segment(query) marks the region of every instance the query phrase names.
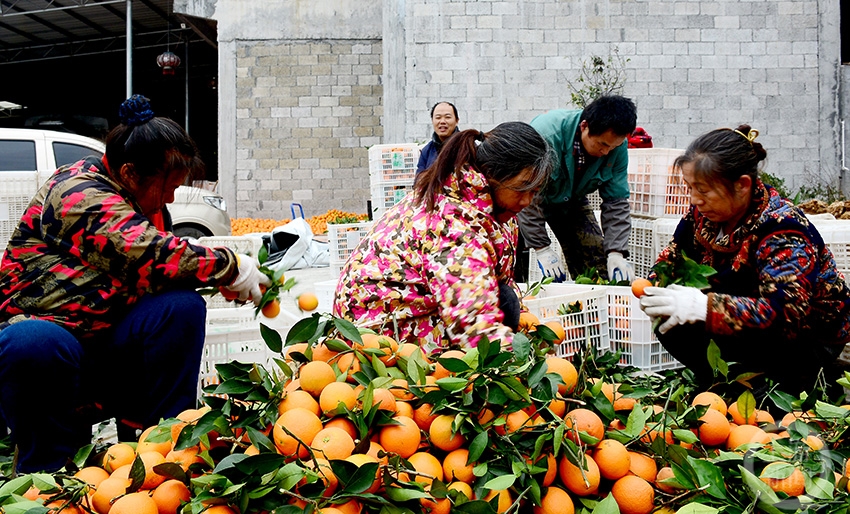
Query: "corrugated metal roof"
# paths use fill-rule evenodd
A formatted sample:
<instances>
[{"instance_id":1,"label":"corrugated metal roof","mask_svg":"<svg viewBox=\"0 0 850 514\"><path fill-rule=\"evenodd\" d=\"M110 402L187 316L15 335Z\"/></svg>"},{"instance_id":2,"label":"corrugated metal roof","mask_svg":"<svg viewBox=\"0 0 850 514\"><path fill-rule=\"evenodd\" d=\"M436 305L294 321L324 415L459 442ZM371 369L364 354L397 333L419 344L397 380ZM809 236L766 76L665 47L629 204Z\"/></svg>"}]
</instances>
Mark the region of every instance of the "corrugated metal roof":
<instances>
[{"instance_id":1,"label":"corrugated metal roof","mask_svg":"<svg viewBox=\"0 0 850 514\"><path fill-rule=\"evenodd\" d=\"M0 0L0 64L38 60L123 50L125 46L127 9L127 0ZM133 0L132 5L132 27L134 48L143 48L185 38L201 39L193 34L185 17L177 17L172 12L172 0Z\"/></svg>"}]
</instances>

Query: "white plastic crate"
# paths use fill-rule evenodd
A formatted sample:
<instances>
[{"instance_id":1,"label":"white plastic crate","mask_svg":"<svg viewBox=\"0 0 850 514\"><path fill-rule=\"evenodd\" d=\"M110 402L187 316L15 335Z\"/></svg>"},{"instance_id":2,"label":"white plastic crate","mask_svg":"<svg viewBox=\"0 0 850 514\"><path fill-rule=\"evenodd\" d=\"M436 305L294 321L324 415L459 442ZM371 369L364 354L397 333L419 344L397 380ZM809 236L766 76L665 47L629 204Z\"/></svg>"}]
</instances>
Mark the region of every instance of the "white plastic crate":
<instances>
[{"instance_id":1,"label":"white plastic crate","mask_svg":"<svg viewBox=\"0 0 850 514\"><path fill-rule=\"evenodd\" d=\"M607 301L610 347L611 352L621 351L620 364L633 366L645 371L656 371L680 368L681 364L666 351L653 333L651 319L639 308L639 300L633 294L630 286L607 286Z\"/></svg>"},{"instance_id":2,"label":"white plastic crate","mask_svg":"<svg viewBox=\"0 0 850 514\"><path fill-rule=\"evenodd\" d=\"M372 183L387 183L399 181L412 182L415 177L415 173L420 153L420 146L412 142L411 144L388 144L371 146L368 151L370 170L370 176Z\"/></svg>"},{"instance_id":3,"label":"white plastic crate","mask_svg":"<svg viewBox=\"0 0 850 514\"><path fill-rule=\"evenodd\" d=\"M850 220L825 220L815 219L811 222L815 227L832 253L835 260L837 269L845 275L845 281L850 282Z\"/></svg>"},{"instance_id":4,"label":"white plastic crate","mask_svg":"<svg viewBox=\"0 0 850 514\"><path fill-rule=\"evenodd\" d=\"M325 281L316 282L313 287L319 302L317 309L317 312L332 312L336 288L338 284L338 279L333 279Z\"/></svg>"},{"instance_id":5,"label":"white plastic crate","mask_svg":"<svg viewBox=\"0 0 850 514\"><path fill-rule=\"evenodd\" d=\"M373 222L363 222L347 224L328 224L329 261L329 265L332 273L338 275L350 255L360 242L368 233L372 226Z\"/></svg>"},{"instance_id":6,"label":"white plastic crate","mask_svg":"<svg viewBox=\"0 0 850 514\"><path fill-rule=\"evenodd\" d=\"M570 358L583 347L594 347L600 352L610 351L606 289L602 286L567 284L549 284L540 290L539 294L534 299L527 299L522 302L527 309L538 317L541 323L554 320L559 321L565 328L565 338L556 350L557 356Z\"/></svg>"},{"instance_id":7,"label":"white plastic crate","mask_svg":"<svg viewBox=\"0 0 850 514\"><path fill-rule=\"evenodd\" d=\"M212 310L208 311L205 342L202 356L198 386L198 397L202 399L204 386L220 383L214 365L234 361L246 363L259 363L265 365L269 371L273 365L272 359L280 356L269 349L261 336L259 319L255 319L253 304L243 307Z\"/></svg>"},{"instance_id":8,"label":"white plastic crate","mask_svg":"<svg viewBox=\"0 0 850 514\"><path fill-rule=\"evenodd\" d=\"M646 218L633 217L631 219L631 229L628 240L629 260L633 267L637 277L646 277L654 264L658 254L653 241L653 229L655 220Z\"/></svg>"},{"instance_id":9,"label":"white plastic crate","mask_svg":"<svg viewBox=\"0 0 850 514\"><path fill-rule=\"evenodd\" d=\"M655 260L662 250L668 246L678 225L681 220L674 218L659 218L653 221L652 236L652 245L655 256L652 263L654 266Z\"/></svg>"},{"instance_id":10,"label":"white plastic crate","mask_svg":"<svg viewBox=\"0 0 850 514\"><path fill-rule=\"evenodd\" d=\"M528 252L529 265L527 282L530 284L541 281L543 276L537 261L536 251L529 247ZM562 268L564 271L567 278L568 281L570 277L569 269L568 271L565 258L558 240L548 224L545 224L546 230L551 242L551 246L560 259Z\"/></svg>"},{"instance_id":11,"label":"white plastic crate","mask_svg":"<svg viewBox=\"0 0 850 514\"><path fill-rule=\"evenodd\" d=\"M602 201L598 191L594 191L587 195L588 202L592 210L597 210L601 209L601 205Z\"/></svg>"},{"instance_id":12,"label":"white plastic crate","mask_svg":"<svg viewBox=\"0 0 850 514\"><path fill-rule=\"evenodd\" d=\"M256 257L263 244L262 238L255 236L210 236L198 238L198 244L203 246L212 247L225 247L230 249L236 253L240 253ZM234 308L239 305L232 301L227 301L219 294L205 297L208 309L215 309Z\"/></svg>"},{"instance_id":13,"label":"white plastic crate","mask_svg":"<svg viewBox=\"0 0 850 514\"><path fill-rule=\"evenodd\" d=\"M37 180L37 174L33 172L3 172L0 184L0 254L19 225L23 213L37 191L39 184Z\"/></svg>"},{"instance_id":14,"label":"white plastic crate","mask_svg":"<svg viewBox=\"0 0 850 514\"><path fill-rule=\"evenodd\" d=\"M408 181L397 181L392 183L388 183L380 181L372 181L371 186L371 193L372 207L374 212L373 219L377 219L381 215L388 209L392 207L413 190L413 178Z\"/></svg>"},{"instance_id":15,"label":"white plastic crate","mask_svg":"<svg viewBox=\"0 0 850 514\"><path fill-rule=\"evenodd\" d=\"M654 217L662 217L667 216L680 217L686 213L690 203L690 195L680 173L672 167L674 160L684 152L678 149L652 148L644 149L629 149L628 178L631 210L632 214Z\"/></svg>"}]
</instances>

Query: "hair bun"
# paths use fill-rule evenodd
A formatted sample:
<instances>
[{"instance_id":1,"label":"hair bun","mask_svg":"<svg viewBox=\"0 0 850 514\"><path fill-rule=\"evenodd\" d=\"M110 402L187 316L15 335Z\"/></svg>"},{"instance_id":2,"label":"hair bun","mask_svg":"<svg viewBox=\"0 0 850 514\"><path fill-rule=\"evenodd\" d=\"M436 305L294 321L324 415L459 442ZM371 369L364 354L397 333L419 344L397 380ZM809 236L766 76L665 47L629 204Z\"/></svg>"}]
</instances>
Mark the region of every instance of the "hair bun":
<instances>
[{"instance_id":1,"label":"hair bun","mask_svg":"<svg viewBox=\"0 0 850 514\"><path fill-rule=\"evenodd\" d=\"M119 117L122 124L129 126L137 126L143 124L155 117L150 105L149 99L141 95L135 94L123 102L119 109Z\"/></svg>"}]
</instances>

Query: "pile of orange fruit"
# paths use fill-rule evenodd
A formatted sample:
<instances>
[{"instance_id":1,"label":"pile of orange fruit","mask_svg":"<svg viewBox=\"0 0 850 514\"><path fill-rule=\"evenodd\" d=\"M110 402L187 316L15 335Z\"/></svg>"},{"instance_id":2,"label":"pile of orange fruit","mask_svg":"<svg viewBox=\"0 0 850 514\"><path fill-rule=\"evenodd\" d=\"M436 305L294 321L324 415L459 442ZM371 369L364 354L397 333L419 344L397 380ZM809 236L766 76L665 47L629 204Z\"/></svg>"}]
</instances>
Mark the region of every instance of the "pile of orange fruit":
<instances>
[{"instance_id":1,"label":"pile of orange fruit","mask_svg":"<svg viewBox=\"0 0 850 514\"><path fill-rule=\"evenodd\" d=\"M269 233L276 228L285 225L291 221L290 219L277 220L268 218L231 218L231 229L232 235L237 236L258 233ZM319 235L327 232L327 223L342 219L349 224L353 220L357 220L362 221L368 219L368 215L364 214L350 213L335 209L332 209L323 214L306 218L307 223L309 224L314 235Z\"/></svg>"}]
</instances>

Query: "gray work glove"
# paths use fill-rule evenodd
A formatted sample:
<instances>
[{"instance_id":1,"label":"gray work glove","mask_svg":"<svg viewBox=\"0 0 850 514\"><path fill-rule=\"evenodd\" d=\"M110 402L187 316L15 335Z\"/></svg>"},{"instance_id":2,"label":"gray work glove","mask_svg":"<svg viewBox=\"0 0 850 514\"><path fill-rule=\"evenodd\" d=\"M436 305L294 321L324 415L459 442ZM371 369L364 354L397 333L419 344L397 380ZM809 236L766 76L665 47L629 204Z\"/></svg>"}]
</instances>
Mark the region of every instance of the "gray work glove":
<instances>
[{"instance_id":1,"label":"gray work glove","mask_svg":"<svg viewBox=\"0 0 850 514\"><path fill-rule=\"evenodd\" d=\"M621 252L612 251L608 253L607 262L608 280L621 281L627 281L630 283L634 277L634 271L632 265L628 263Z\"/></svg>"},{"instance_id":2,"label":"gray work glove","mask_svg":"<svg viewBox=\"0 0 850 514\"><path fill-rule=\"evenodd\" d=\"M550 245L542 249L536 250L537 263L544 277L550 277L554 278L556 282L563 282L566 278L566 274L563 268L560 258Z\"/></svg>"},{"instance_id":3,"label":"gray work glove","mask_svg":"<svg viewBox=\"0 0 850 514\"><path fill-rule=\"evenodd\" d=\"M263 295L259 285L271 286L271 281L269 277L259 271L259 263L255 258L244 254L237 254L238 270L238 274L232 283L225 288L237 293L240 301L252 300L254 305L258 307Z\"/></svg>"},{"instance_id":4,"label":"gray work glove","mask_svg":"<svg viewBox=\"0 0 850 514\"><path fill-rule=\"evenodd\" d=\"M693 323L706 320L708 305L708 299L706 294L696 288L673 284L665 288L655 287L646 287L640 301L640 307L650 318L663 317L669 317L658 329L662 335L675 326L687 323Z\"/></svg>"}]
</instances>

